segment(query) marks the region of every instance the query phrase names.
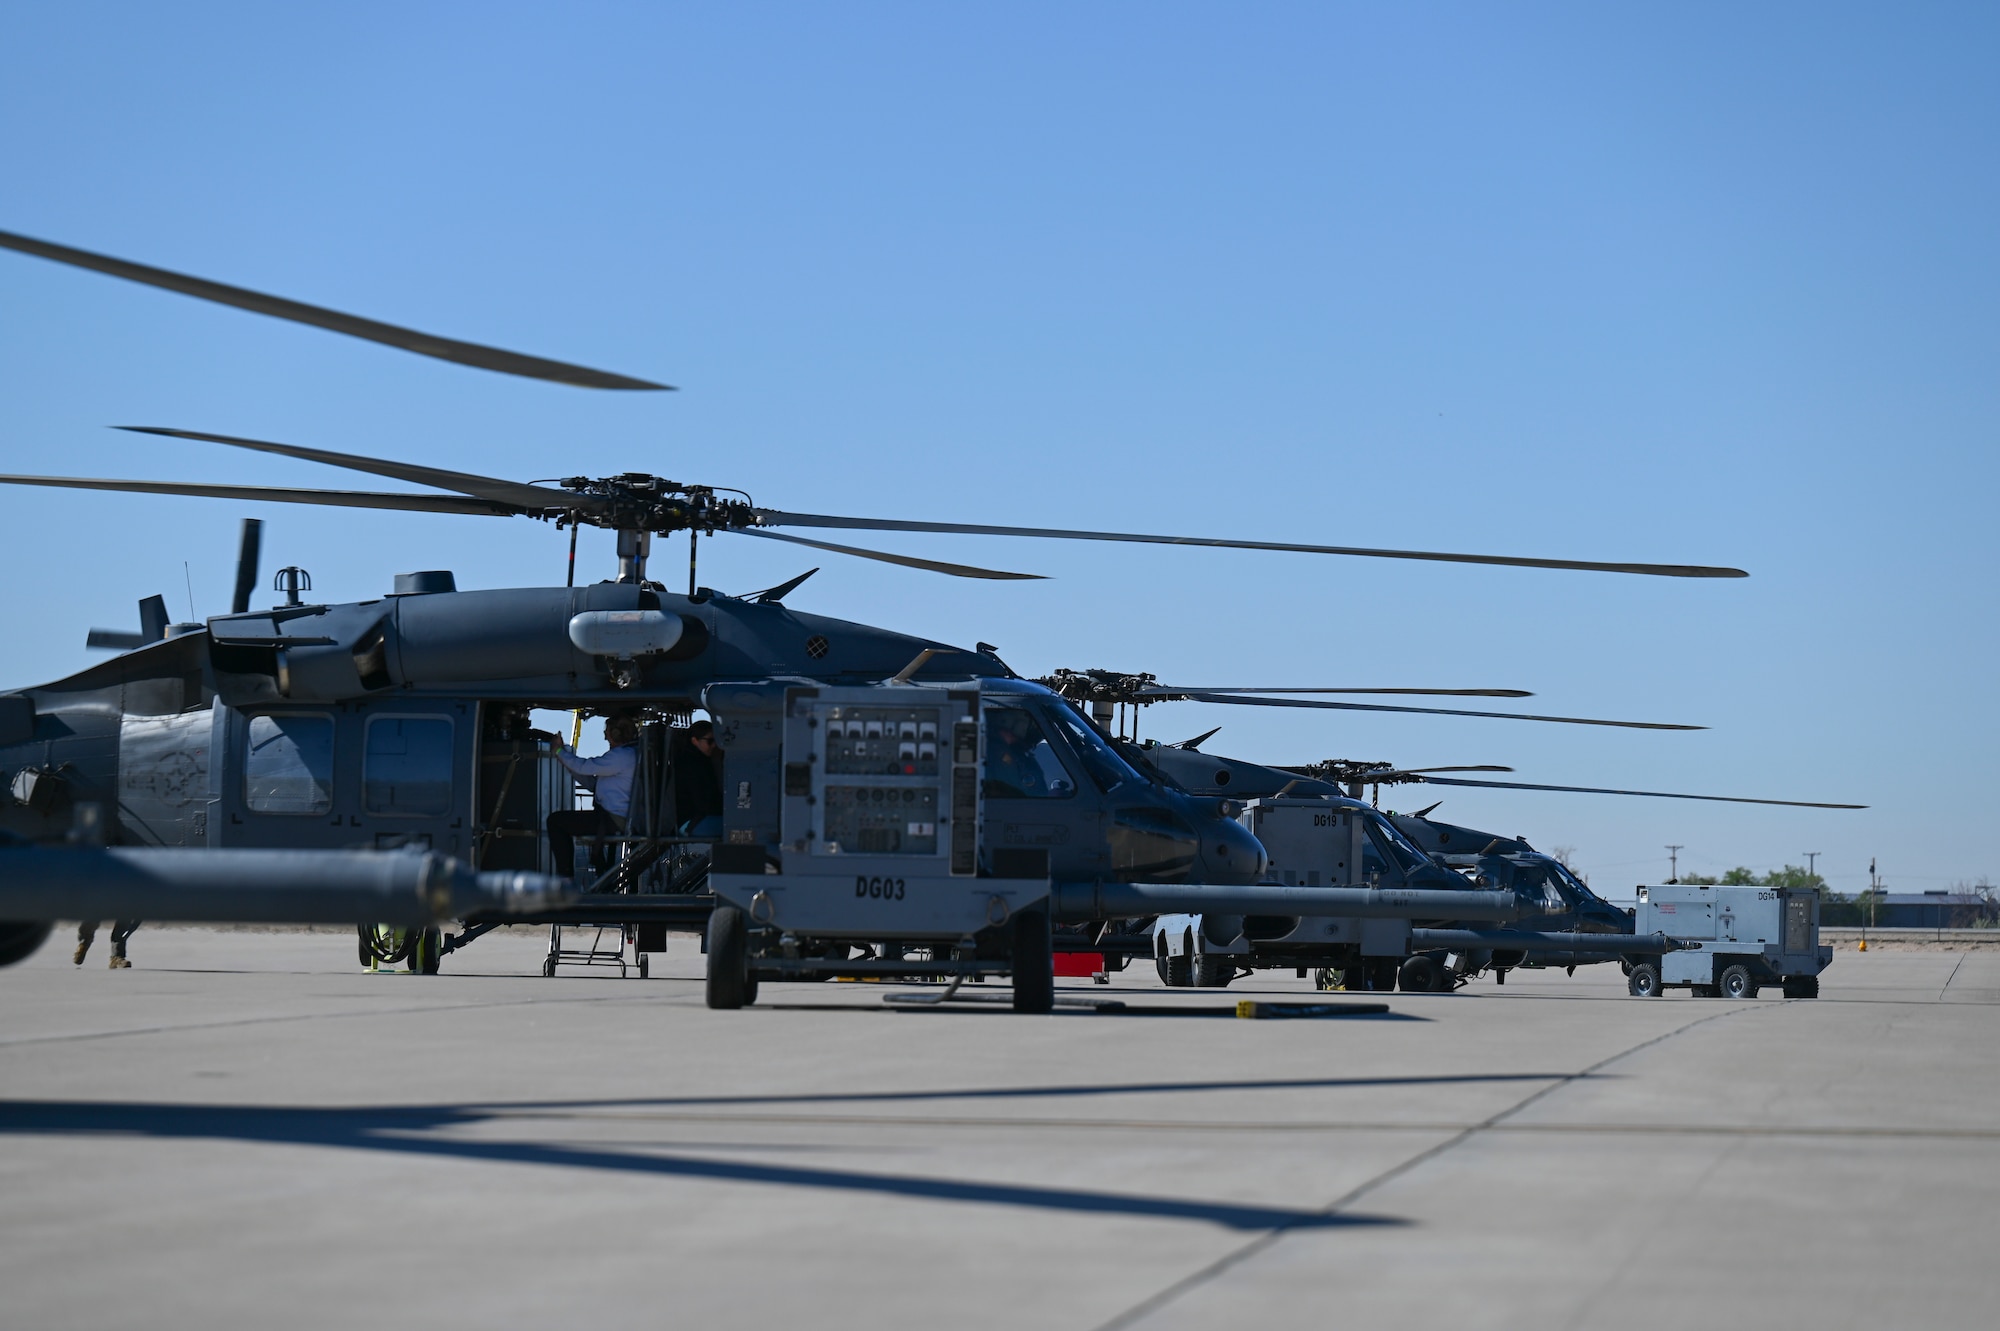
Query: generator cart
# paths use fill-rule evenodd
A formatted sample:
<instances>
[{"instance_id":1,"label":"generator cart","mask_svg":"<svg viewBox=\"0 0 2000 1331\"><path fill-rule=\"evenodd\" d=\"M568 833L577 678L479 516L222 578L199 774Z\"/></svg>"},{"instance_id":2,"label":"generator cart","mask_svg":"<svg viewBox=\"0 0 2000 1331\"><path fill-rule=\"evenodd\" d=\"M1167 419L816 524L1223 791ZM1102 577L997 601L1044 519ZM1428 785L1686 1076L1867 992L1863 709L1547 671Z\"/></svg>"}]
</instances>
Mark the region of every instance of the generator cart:
<instances>
[{"instance_id":1,"label":"generator cart","mask_svg":"<svg viewBox=\"0 0 2000 1331\"><path fill-rule=\"evenodd\" d=\"M1011 973L1016 1010L1047 1012L1054 1001L1047 853L981 852L983 728L978 680L947 686L898 684L837 686L785 680L710 686L703 696L728 755L723 840L714 850L710 878L717 902L706 928L707 1002L711 1008L738 1008L755 1001L759 979L814 979L835 976L959 979Z\"/></svg>"},{"instance_id":2,"label":"generator cart","mask_svg":"<svg viewBox=\"0 0 2000 1331\"><path fill-rule=\"evenodd\" d=\"M1628 990L1633 996L1655 997L1668 987L1686 987L1697 997L1755 998L1765 984L1780 984L1786 998L1817 998L1820 974L1832 960L1832 948L1819 944L1819 897L1813 889L1723 885L1668 884L1638 886L1634 926L1640 934L1656 932L1685 945L1654 960L1634 960L1628 972Z\"/></svg>"}]
</instances>

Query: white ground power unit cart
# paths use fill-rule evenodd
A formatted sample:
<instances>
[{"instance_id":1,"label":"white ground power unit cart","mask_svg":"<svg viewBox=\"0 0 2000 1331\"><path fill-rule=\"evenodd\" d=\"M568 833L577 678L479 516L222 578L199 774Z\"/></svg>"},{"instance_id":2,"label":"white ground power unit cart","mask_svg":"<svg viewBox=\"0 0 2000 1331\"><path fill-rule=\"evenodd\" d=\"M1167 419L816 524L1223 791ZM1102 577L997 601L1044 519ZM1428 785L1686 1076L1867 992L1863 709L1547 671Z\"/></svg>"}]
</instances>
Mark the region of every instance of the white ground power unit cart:
<instances>
[{"instance_id":1,"label":"white ground power unit cart","mask_svg":"<svg viewBox=\"0 0 2000 1331\"><path fill-rule=\"evenodd\" d=\"M1666 988L1685 987L1698 997L1754 998L1766 985L1780 985L1786 998L1817 998L1820 973L1832 962L1832 947L1819 944L1819 897L1813 889L1723 885L1670 884L1638 886L1634 925L1639 934L1657 932L1684 945L1656 959L1634 961L1628 972L1628 992L1639 997L1656 997Z\"/></svg>"}]
</instances>

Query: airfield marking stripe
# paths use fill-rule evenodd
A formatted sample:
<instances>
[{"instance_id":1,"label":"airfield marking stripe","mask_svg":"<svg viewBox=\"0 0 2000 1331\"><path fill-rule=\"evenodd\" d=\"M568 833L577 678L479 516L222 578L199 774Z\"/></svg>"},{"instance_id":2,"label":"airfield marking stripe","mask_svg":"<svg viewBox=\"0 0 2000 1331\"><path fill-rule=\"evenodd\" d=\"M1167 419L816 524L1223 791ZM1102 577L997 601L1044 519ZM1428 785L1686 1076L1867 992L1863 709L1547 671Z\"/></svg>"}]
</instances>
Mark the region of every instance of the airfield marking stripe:
<instances>
[{"instance_id":1,"label":"airfield marking stripe","mask_svg":"<svg viewBox=\"0 0 2000 1331\"><path fill-rule=\"evenodd\" d=\"M1505 1109L1355 1186L1314 1214L1331 1219L1362 1198L1448 1152L1474 1136L1494 1128L1562 1088L1587 1077L1616 1062L1660 1044L1697 1027L1746 1012L1761 1010L1745 1005L1706 1015L1647 1039L1573 1073L1564 1074ZM1299 1226L1291 1224L1275 1227L1100 1324L1095 1331L1122 1331L1271 1247ZM1763 1010L1781 1010L1786 1004Z\"/></svg>"}]
</instances>

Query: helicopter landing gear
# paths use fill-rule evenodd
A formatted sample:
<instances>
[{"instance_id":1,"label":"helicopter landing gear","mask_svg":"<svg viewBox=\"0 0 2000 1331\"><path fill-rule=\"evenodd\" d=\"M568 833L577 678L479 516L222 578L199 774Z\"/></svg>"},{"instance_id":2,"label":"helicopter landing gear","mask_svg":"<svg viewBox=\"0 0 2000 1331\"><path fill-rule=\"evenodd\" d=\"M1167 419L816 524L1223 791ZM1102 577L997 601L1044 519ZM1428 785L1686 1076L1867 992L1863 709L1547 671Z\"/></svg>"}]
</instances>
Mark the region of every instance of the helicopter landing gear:
<instances>
[{"instance_id":1,"label":"helicopter landing gear","mask_svg":"<svg viewBox=\"0 0 2000 1331\"><path fill-rule=\"evenodd\" d=\"M1344 972L1338 968L1318 967L1311 972L1314 990L1324 992L1341 990L1344 986Z\"/></svg>"},{"instance_id":2,"label":"helicopter landing gear","mask_svg":"<svg viewBox=\"0 0 2000 1331\"><path fill-rule=\"evenodd\" d=\"M1450 992L1454 986L1451 977L1435 959L1427 955L1420 954L1411 957L1402 964L1399 974L1399 986L1405 992L1423 993L1440 992Z\"/></svg>"}]
</instances>

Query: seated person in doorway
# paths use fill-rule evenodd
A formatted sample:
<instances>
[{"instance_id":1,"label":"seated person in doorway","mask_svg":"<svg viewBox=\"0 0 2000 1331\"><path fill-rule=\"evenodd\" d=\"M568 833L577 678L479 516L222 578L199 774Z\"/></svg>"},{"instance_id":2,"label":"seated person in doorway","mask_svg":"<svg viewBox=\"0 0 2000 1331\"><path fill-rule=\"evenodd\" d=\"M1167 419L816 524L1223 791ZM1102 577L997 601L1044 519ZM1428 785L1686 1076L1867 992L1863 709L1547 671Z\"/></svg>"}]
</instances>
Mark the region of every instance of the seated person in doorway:
<instances>
[{"instance_id":1,"label":"seated person in doorway","mask_svg":"<svg viewBox=\"0 0 2000 1331\"><path fill-rule=\"evenodd\" d=\"M682 835L698 838L716 839L721 836L723 809L720 770L720 750L714 739L712 722L704 719L695 721L689 729L675 735L669 753L673 782L676 824Z\"/></svg>"},{"instance_id":2,"label":"seated person in doorway","mask_svg":"<svg viewBox=\"0 0 2000 1331\"><path fill-rule=\"evenodd\" d=\"M614 715L605 721L607 751L599 757L585 758L547 732L537 732L559 744L554 756L567 770L581 778L594 792L595 808L552 812L546 822L556 875L566 876L573 872L576 836L614 836L623 831L629 812L637 760L638 724L628 715ZM601 870L608 866L608 855L601 853L592 857Z\"/></svg>"}]
</instances>

